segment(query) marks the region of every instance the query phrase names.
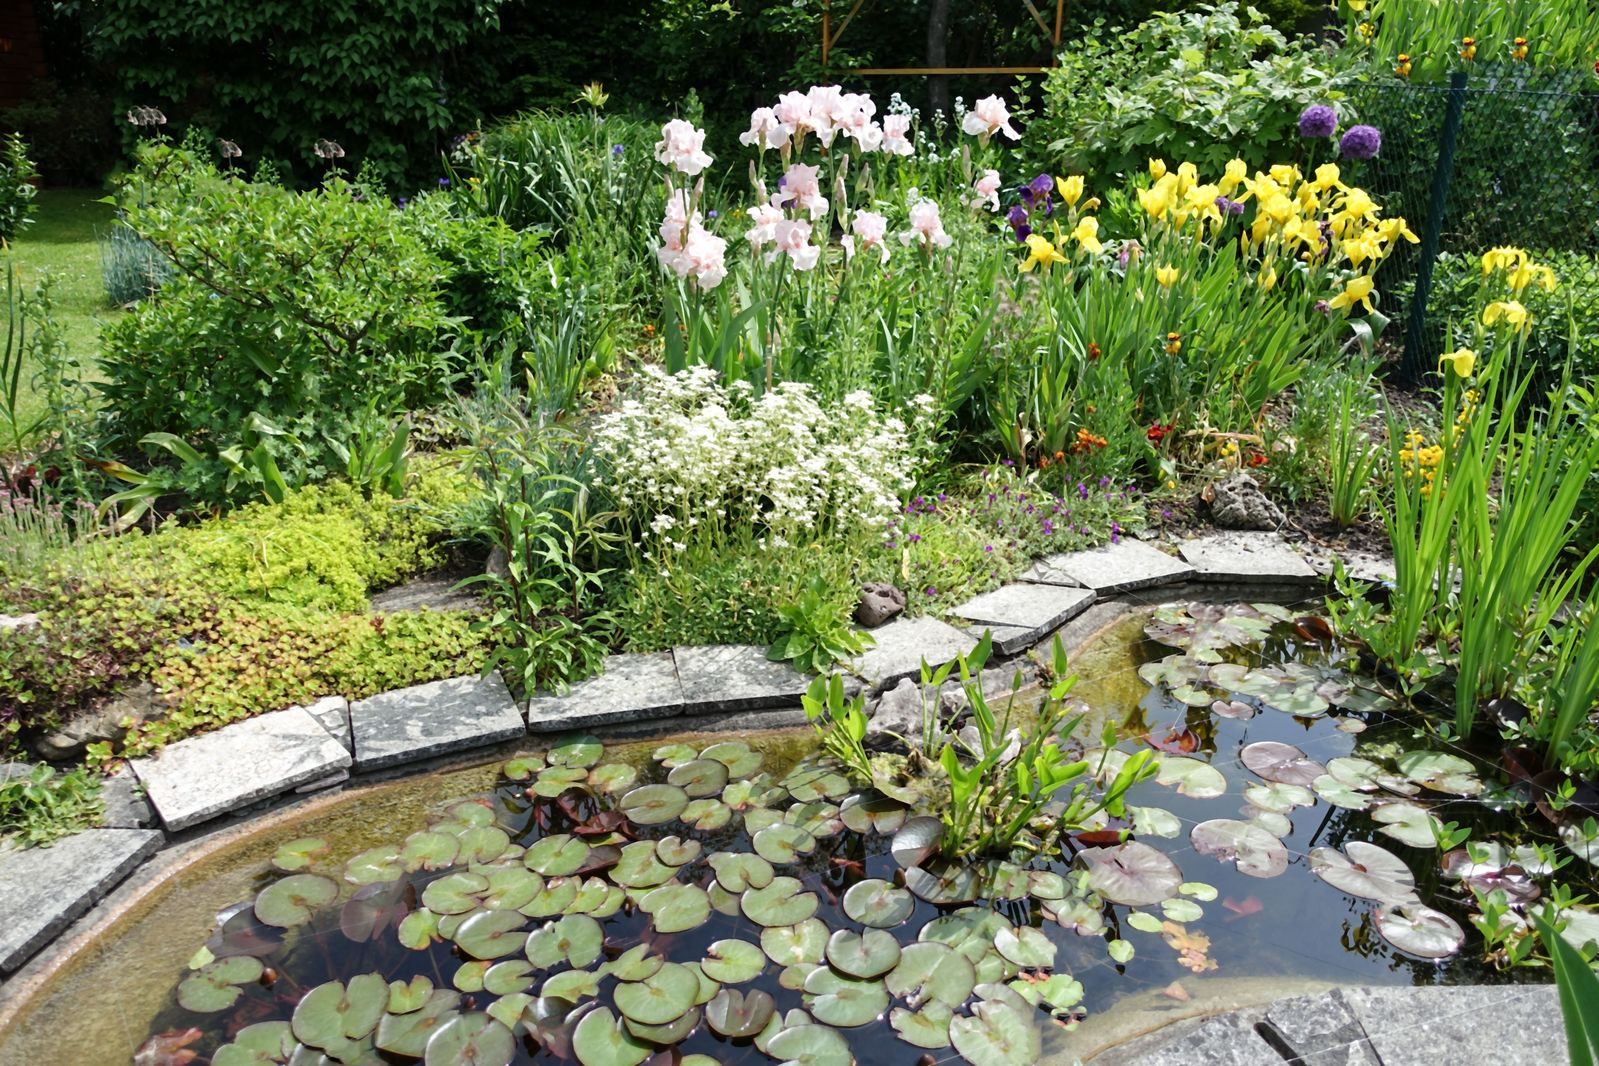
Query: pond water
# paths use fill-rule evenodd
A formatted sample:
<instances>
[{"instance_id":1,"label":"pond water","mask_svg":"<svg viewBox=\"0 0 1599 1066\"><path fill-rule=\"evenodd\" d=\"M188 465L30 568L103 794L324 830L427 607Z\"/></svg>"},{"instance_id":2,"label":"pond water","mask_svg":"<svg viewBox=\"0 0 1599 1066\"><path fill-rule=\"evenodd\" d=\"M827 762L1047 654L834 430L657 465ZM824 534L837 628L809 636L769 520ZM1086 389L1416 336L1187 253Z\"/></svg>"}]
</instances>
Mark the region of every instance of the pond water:
<instances>
[{"instance_id":1,"label":"pond water","mask_svg":"<svg viewBox=\"0 0 1599 1066\"><path fill-rule=\"evenodd\" d=\"M1325 640L1275 613L1244 620L1197 606L1194 613L1130 616L1074 661L1087 714L1078 736L1096 737L1107 720L1123 728L1122 753L1164 747L1162 773L1128 792L1135 838L1174 862L1184 884L1127 904L1165 871L1095 881L1092 896L1068 859L991 870L986 900L935 903L908 892L894 834L909 815L890 800L856 805L807 732L740 738L686 737L596 749L580 744L501 776L499 764L364 789L283 820L177 874L113 925L0 1032L0 1062L126 1063L151 1033L196 1029L150 1066L214 1057L215 1064L341 1061L295 1044L293 1032L350 1062L417 1062L423 1044L400 1030L439 1031L427 1062L557 1061L578 1042L584 1062L633 1066L646 1052L633 1033L721 1062L915 1062L923 1053L990 1066L1074 1058L1185 1012L1340 984L1481 983L1546 978L1539 970L1501 971L1483 962L1468 892L1439 876L1439 854L1419 837L1428 815L1474 827L1476 838L1520 842L1526 832L1478 778L1472 752L1439 762L1382 699L1340 680ZM1344 848L1376 877L1405 880L1381 862L1402 861L1425 908L1391 912L1399 891L1315 872ZM295 1012L306 992L332 979L349 983L335 1010ZM1229 662L1225 679L1253 693L1213 702L1197 669ZM550 997L594 998L606 1016L569 1023ZM602 834L620 827L648 844L605 856ZM749 824L766 873L709 861L752 851ZM350 883L330 908L315 905L343 876L368 882L354 904ZM423 983L413 1005L406 996L362 975ZM1072 850L1115 847L1114 836L1075 837ZM1438 951L1451 923L1465 938L1463 951ZM216 934L218 911L254 899L224 929ZM738 786L760 772L782 792ZM514 1042L490 1017L523 1021ZM1018 1018L1038 1034L1033 1045L1010 1031ZM1402 816L1373 819L1373 795ZM1133 953L1114 962L1106 941L1123 941ZM1357 852L1361 841L1377 842L1387 858ZM526 935L554 922L536 946Z\"/></svg>"}]
</instances>

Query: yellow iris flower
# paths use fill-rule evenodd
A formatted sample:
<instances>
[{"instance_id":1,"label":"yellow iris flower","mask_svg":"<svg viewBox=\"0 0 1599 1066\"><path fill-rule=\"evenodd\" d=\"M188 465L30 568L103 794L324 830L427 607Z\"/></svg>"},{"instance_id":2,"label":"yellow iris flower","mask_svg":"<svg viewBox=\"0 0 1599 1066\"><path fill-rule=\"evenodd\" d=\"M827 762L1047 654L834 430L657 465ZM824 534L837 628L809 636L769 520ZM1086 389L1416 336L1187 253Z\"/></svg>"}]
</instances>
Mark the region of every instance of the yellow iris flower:
<instances>
[{"instance_id":1,"label":"yellow iris flower","mask_svg":"<svg viewBox=\"0 0 1599 1066\"><path fill-rule=\"evenodd\" d=\"M1471 348L1461 347L1440 357L1439 366L1440 370L1446 362L1457 376L1464 378L1471 375L1478 355Z\"/></svg>"},{"instance_id":2,"label":"yellow iris flower","mask_svg":"<svg viewBox=\"0 0 1599 1066\"><path fill-rule=\"evenodd\" d=\"M1231 196L1232 192L1247 181L1248 175L1247 164L1241 159L1235 158L1227 163L1223 176L1218 184L1222 195Z\"/></svg>"},{"instance_id":3,"label":"yellow iris flower","mask_svg":"<svg viewBox=\"0 0 1599 1066\"><path fill-rule=\"evenodd\" d=\"M1057 187L1063 201L1069 206L1075 206L1081 198L1084 191L1084 178L1080 175L1071 175L1064 178L1057 178Z\"/></svg>"},{"instance_id":4,"label":"yellow iris flower","mask_svg":"<svg viewBox=\"0 0 1599 1066\"><path fill-rule=\"evenodd\" d=\"M1483 254L1481 262L1483 276L1487 276L1495 270L1503 270L1509 272L1529 262L1530 256L1525 250L1511 246L1498 246Z\"/></svg>"},{"instance_id":5,"label":"yellow iris flower","mask_svg":"<svg viewBox=\"0 0 1599 1066\"><path fill-rule=\"evenodd\" d=\"M1098 238L1098 224L1097 219L1091 216L1084 216L1077 224L1071 234L1072 239L1076 240L1079 246L1091 253L1098 254L1104 249Z\"/></svg>"},{"instance_id":6,"label":"yellow iris flower","mask_svg":"<svg viewBox=\"0 0 1599 1066\"><path fill-rule=\"evenodd\" d=\"M1508 280L1512 291L1519 293L1535 280L1548 292L1553 292L1556 287L1556 278L1552 269L1546 266L1526 262L1520 264L1508 272Z\"/></svg>"},{"instance_id":7,"label":"yellow iris flower","mask_svg":"<svg viewBox=\"0 0 1599 1066\"><path fill-rule=\"evenodd\" d=\"M1178 280L1180 272L1177 267L1169 265L1158 267L1155 273L1156 281L1164 288L1168 288Z\"/></svg>"},{"instance_id":8,"label":"yellow iris flower","mask_svg":"<svg viewBox=\"0 0 1599 1066\"><path fill-rule=\"evenodd\" d=\"M1352 310L1358 304L1369 313L1375 310L1371 298L1375 288L1373 279L1365 274L1349 280L1342 291L1327 301L1330 308L1348 308Z\"/></svg>"},{"instance_id":9,"label":"yellow iris flower","mask_svg":"<svg viewBox=\"0 0 1599 1066\"><path fill-rule=\"evenodd\" d=\"M1337 164L1329 162L1318 166L1315 171L1315 177L1312 184L1317 191L1326 191L1336 188L1340 189L1344 188L1341 182L1341 171Z\"/></svg>"},{"instance_id":10,"label":"yellow iris flower","mask_svg":"<svg viewBox=\"0 0 1599 1066\"><path fill-rule=\"evenodd\" d=\"M1494 301L1485 308L1481 319L1485 326L1492 326L1502 320L1517 330L1526 330L1531 323L1527 308L1518 301L1510 300L1506 301Z\"/></svg>"},{"instance_id":11,"label":"yellow iris flower","mask_svg":"<svg viewBox=\"0 0 1599 1066\"><path fill-rule=\"evenodd\" d=\"M1148 160L1148 172L1153 180L1158 181L1165 176L1167 172L1167 168L1164 160L1157 158L1152 158Z\"/></svg>"},{"instance_id":12,"label":"yellow iris flower","mask_svg":"<svg viewBox=\"0 0 1599 1066\"><path fill-rule=\"evenodd\" d=\"M1041 266L1046 269L1055 262L1068 262L1051 241L1039 234L1029 234L1025 242L1029 252L1028 256L1019 266L1024 273L1030 271L1036 266Z\"/></svg>"},{"instance_id":13,"label":"yellow iris flower","mask_svg":"<svg viewBox=\"0 0 1599 1066\"><path fill-rule=\"evenodd\" d=\"M1377 234L1384 244L1389 244L1400 237L1412 244L1419 243L1419 238L1408 226L1405 219L1401 217L1381 220L1377 226Z\"/></svg>"}]
</instances>

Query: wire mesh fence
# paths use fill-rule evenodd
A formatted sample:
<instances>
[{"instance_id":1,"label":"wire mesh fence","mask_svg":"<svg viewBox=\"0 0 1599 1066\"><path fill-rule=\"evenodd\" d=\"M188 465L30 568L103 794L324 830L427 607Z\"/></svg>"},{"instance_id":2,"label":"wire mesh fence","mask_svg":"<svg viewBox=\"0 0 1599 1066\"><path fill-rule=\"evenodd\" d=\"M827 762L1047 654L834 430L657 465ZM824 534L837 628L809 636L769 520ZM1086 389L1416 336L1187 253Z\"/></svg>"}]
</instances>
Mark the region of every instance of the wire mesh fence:
<instances>
[{"instance_id":1,"label":"wire mesh fence","mask_svg":"<svg viewBox=\"0 0 1599 1066\"><path fill-rule=\"evenodd\" d=\"M1504 64L1458 73L1448 85L1415 85L1396 77L1367 82L1351 93L1350 108L1360 121L1380 128L1384 142L1379 157L1360 164L1351 176L1378 200L1385 216L1403 215L1424 241L1406 246L1382 267L1383 312L1393 319L1388 341L1403 344L1403 371L1414 378L1451 346L1451 326L1470 313L1482 253L1500 244L1521 247L1555 269L1561 283L1557 294L1529 294L1535 321L1545 322L1541 358L1565 358L1568 314L1592 323L1593 340L1599 341L1599 95L1591 72L1535 70L1520 64Z\"/></svg>"}]
</instances>

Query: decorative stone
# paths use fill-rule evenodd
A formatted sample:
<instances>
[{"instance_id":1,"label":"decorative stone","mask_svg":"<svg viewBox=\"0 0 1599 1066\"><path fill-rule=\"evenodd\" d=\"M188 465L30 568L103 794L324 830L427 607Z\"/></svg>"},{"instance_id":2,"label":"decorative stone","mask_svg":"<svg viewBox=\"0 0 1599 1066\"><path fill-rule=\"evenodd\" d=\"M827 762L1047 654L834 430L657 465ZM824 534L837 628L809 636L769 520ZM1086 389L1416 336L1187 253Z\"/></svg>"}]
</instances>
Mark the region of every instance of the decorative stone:
<instances>
[{"instance_id":1,"label":"decorative stone","mask_svg":"<svg viewBox=\"0 0 1599 1066\"><path fill-rule=\"evenodd\" d=\"M37 768L35 764L27 762L0 762L0 785L6 784L16 780L25 780L30 779Z\"/></svg>"},{"instance_id":2,"label":"decorative stone","mask_svg":"<svg viewBox=\"0 0 1599 1066\"><path fill-rule=\"evenodd\" d=\"M1276 1001L1268 1009L1264 1023L1284 1046L1292 1050L1304 1066L1384 1066L1366 1039L1366 1032L1339 990L1334 989L1325 993Z\"/></svg>"},{"instance_id":3,"label":"decorative stone","mask_svg":"<svg viewBox=\"0 0 1599 1066\"><path fill-rule=\"evenodd\" d=\"M1040 559L1018 576L1018 580L1038 584L1060 585L1070 587L1082 587L1081 583L1060 568L1059 562L1069 557L1070 553L1063 553Z\"/></svg>"},{"instance_id":4,"label":"decorative stone","mask_svg":"<svg viewBox=\"0 0 1599 1066\"><path fill-rule=\"evenodd\" d=\"M28 613L16 616L0 614L0 630L17 629L26 629L38 626L40 621L36 613Z\"/></svg>"},{"instance_id":5,"label":"decorative stone","mask_svg":"<svg viewBox=\"0 0 1599 1066\"><path fill-rule=\"evenodd\" d=\"M1295 583L1318 583L1318 573L1276 532L1226 532L1204 536L1183 542L1179 547L1181 557L1193 566L1200 580L1274 584Z\"/></svg>"},{"instance_id":6,"label":"decorative stone","mask_svg":"<svg viewBox=\"0 0 1599 1066\"><path fill-rule=\"evenodd\" d=\"M903 612L907 603L905 593L893 585L882 582L871 582L863 585L861 596L854 613L855 622L865 628L876 628Z\"/></svg>"},{"instance_id":7,"label":"decorative stone","mask_svg":"<svg viewBox=\"0 0 1599 1066\"><path fill-rule=\"evenodd\" d=\"M305 708L292 707L225 726L219 730L170 744L153 756L132 761L131 766L167 829L181 830L227 812L288 791L351 765L350 753L324 729Z\"/></svg>"},{"instance_id":8,"label":"decorative stone","mask_svg":"<svg viewBox=\"0 0 1599 1066\"><path fill-rule=\"evenodd\" d=\"M350 711L356 769L368 771L495 743L524 735L523 717L498 673L485 676L473 675L453 678L384 693L351 704Z\"/></svg>"},{"instance_id":9,"label":"decorative stone","mask_svg":"<svg viewBox=\"0 0 1599 1066\"><path fill-rule=\"evenodd\" d=\"M989 634L993 648L1003 655L1013 655L1037 642L1034 629L1025 627L986 625L965 626L965 631L979 641L985 633Z\"/></svg>"},{"instance_id":10,"label":"decorative stone","mask_svg":"<svg viewBox=\"0 0 1599 1066\"><path fill-rule=\"evenodd\" d=\"M53 762L75 760L84 753L90 743L104 741L119 742L127 731L124 721L143 723L165 714L166 704L158 698L152 685L147 681L142 681L98 707L75 717L58 730L35 741L34 750L40 757Z\"/></svg>"},{"instance_id":11,"label":"decorative stone","mask_svg":"<svg viewBox=\"0 0 1599 1066\"><path fill-rule=\"evenodd\" d=\"M1188 580L1196 575L1192 567L1141 541L1124 538L1117 542L1108 543L1097 548L1053 557L1047 561L1079 583L1102 597L1113 593Z\"/></svg>"},{"instance_id":12,"label":"decorative stone","mask_svg":"<svg viewBox=\"0 0 1599 1066\"><path fill-rule=\"evenodd\" d=\"M671 717L683 714L686 696L671 652L622 654L607 656L603 673L574 685L565 695L538 695L531 700L528 709L528 728L535 733Z\"/></svg>"},{"instance_id":13,"label":"decorative stone","mask_svg":"<svg viewBox=\"0 0 1599 1066\"><path fill-rule=\"evenodd\" d=\"M374 614L384 614L425 609L436 611L475 611L483 608L484 601L475 594L472 587L456 588L461 578L453 576L429 576L415 579L371 595L369 599L369 611Z\"/></svg>"},{"instance_id":14,"label":"decorative stone","mask_svg":"<svg viewBox=\"0 0 1599 1066\"><path fill-rule=\"evenodd\" d=\"M320 699L305 708L329 734L353 754L353 744L349 713L349 703L344 697L335 695Z\"/></svg>"},{"instance_id":15,"label":"decorative stone","mask_svg":"<svg viewBox=\"0 0 1599 1066\"><path fill-rule=\"evenodd\" d=\"M1267 497L1255 480L1242 470L1210 487L1212 521L1219 527L1231 529L1276 530L1286 524L1286 517L1280 507Z\"/></svg>"},{"instance_id":16,"label":"decorative stone","mask_svg":"<svg viewBox=\"0 0 1599 1066\"><path fill-rule=\"evenodd\" d=\"M678 647L673 653L685 713L700 714L749 710L797 705L813 679L787 663L768 661L764 647L744 645Z\"/></svg>"},{"instance_id":17,"label":"decorative stone","mask_svg":"<svg viewBox=\"0 0 1599 1066\"><path fill-rule=\"evenodd\" d=\"M123 765L105 779L100 792L104 810L100 823L101 827L126 829L147 828L156 824L156 814L133 772L127 765Z\"/></svg>"},{"instance_id":18,"label":"decorative stone","mask_svg":"<svg viewBox=\"0 0 1599 1066\"><path fill-rule=\"evenodd\" d=\"M1389 556L1363 551L1350 551L1336 554L1326 548L1312 547L1304 551L1307 562L1319 573L1327 577L1333 576L1335 569L1335 560L1341 557L1348 576L1358 581L1382 584L1394 582L1396 573L1393 559Z\"/></svg>"},{"instance_id":19,"label":"decorative stone","mask_svg":"<svg viewBox=\"0 0 1599 1066\"><path fill-rule=\"evenodd\" d=\"M1254 1019L1244 1012L1237 1012L1206 1019L1185 1031L1181 1040L1137 1059L1140 1066L1284 1066L1284 1059L1254 1028Z\"/></svg>"},{"instance_id":20,"label":"decorative stone","mask_svg":"<svg viewBox=\"0 0 1599 1066\"><path fill-rule=\"evenodd\" d=\"M0 971L11 973L94 905L160 846L162 833L147 830L91 829L57 841L49 847L37 847L0 854Z\"/></svg>"},{"instance_id":21,"label":"decorative stone","mask_svg":"<svg viewBox=\"0 0 1599 1066\"><path fill-rule=\"evenodd\" d=\"M934 668L970 651L976 644L975 638L937 619L924 617L900 618L872 633L876 644L862 653L851 665L852 670L874 688L882 688L902 678L919 677L923 661Z\"/></svg>"},{"instance_id":22,"label":"decorative stone","mask_svg":"<svg viewBox=\"0 0 1599 1066\"><path fill-rule=\"evenodd\" d=\"M995 633L993 640L1000 651L1007 654L1039 642L1048 634L1088 608L1095 600L1095 593L1087 589L1045 584L1016 583L979 596L953 609L952 614L976 623L1007 628L1006 634Z\"/></svg>"},{"instance_id":23,"label":"decorative stone","mask_svg":"<svg viewBox=\"0 0 1599 1066\"><path fill-rule=\"evenodd\" d=\"M869 710L870 714L866 730L866 740L901 738L913 749L919 746L923 735L924 713L920 684L905 677L894 687L883 693Z\"/></svg>"},{"instance_id":24,"label":"decorative stone","mask_svg":"<svg viewBox=\"0 0 1599 1066\"><path fill-rule=\"evenodd\" d=\"M1500 986L1390 986L1342 989L1342 995L1365 1032L1377 1059L1385 1066L1433 1066L1445 1060L1453 1066L1541 1066L1569 1061L1557 990L1553 984Z\"/></svg>"}]
</instances>

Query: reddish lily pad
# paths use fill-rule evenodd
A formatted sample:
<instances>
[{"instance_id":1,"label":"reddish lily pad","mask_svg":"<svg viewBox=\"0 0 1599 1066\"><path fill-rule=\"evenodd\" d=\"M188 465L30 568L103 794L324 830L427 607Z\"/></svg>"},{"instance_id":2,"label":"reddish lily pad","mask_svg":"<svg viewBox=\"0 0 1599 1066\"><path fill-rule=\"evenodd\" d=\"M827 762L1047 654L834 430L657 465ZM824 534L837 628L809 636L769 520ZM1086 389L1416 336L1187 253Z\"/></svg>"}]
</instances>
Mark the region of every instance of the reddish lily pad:
<instances>
[{"instance_id":1,"label":"reddish lily pad","mask_svg":"<svg viewBox=\"0 0 1599 1066\"><path fill-rule=\"evenodd\" d=\"M1302 750L1292 745L1275 741L1261 741L1245 746L1240 755L1242 764L1264 780L1308 787L1318 777L1327 772L1324 766L1308 758Z\"/></svg>"},{"instance_id":2,"label":"reddish lily pad","mask_svg":"<svg viewBox=\"0 0 1599 1066\"><path fill-rule=\"evenodd\" d=\"M1196 851L1213 856L1224 862L1235 861L1238 871L1254 877L1269 878L1281 874L1287 868L1287 850L1280 839L1253 822L1225 819L1213 819L1199 824L1191 831L1190 840Z\"/></svg>"},{"instance_id":3,"label":"reddish lily pad","mask_svg":"<svg viewBox=\"0 0 1599 1066\"><path fill-rule=\"evenodd\" d=\"M1087 885L1093 891L1113 902L1133 906L1156 904L1175 895L1183 879L1180 871L1168 857L1149 845L1133 841L1110 847L1088 848L1079 853L1078 859L1089 871Z\"/></svg>"}]
</instances>

